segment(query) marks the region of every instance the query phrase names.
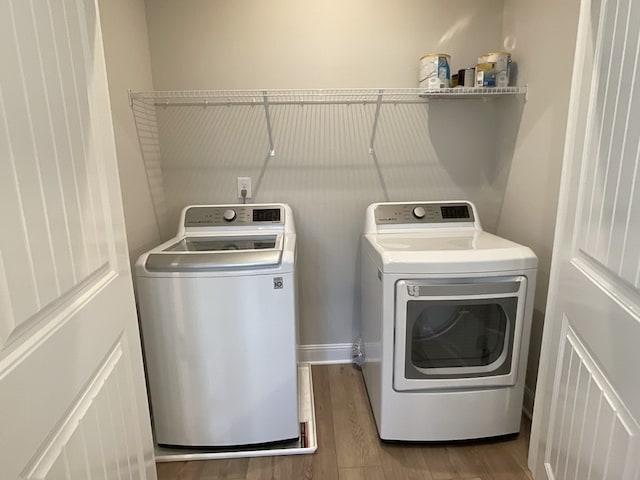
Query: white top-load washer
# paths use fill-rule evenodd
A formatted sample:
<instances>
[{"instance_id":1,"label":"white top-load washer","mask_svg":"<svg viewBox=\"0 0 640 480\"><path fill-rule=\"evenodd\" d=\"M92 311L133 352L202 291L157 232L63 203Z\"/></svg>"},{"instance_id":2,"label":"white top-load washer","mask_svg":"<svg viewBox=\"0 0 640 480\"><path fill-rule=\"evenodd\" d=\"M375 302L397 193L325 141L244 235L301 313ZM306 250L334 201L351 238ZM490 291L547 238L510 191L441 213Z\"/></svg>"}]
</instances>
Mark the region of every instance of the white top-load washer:
<instances>
[{"instance_id":1,"label":"white top-load washer","mask_svg":"<svg viewBox=\"0 0 640 480\"><path fill-rule=\"evenodd\" d=\"M297 395L296 281L295 276L296 238L292 212L289 206L282 204L247 205L200 205L187 207L182 211L177 236L141 256L136 264L137 288L145 356L156 440L159 445L191 447L219 447L267 443L299 438Z\"/></svg>"},{"instance_id":2,"label":"white top-load washer","mask_svg":"<svg viewBox=\"0 0 640 480\"><path fill-rule=\"evenodd\" d=\"M406 441L446 441L492 437L518 433L520 424L537 264L537 259L531 249L483 231L474 205L468 201L453 202L374 203L367 209L365 230L362 240L361 280L362 302L363 374L379 434L382 439Z\"/></svg>"}]
</instances>

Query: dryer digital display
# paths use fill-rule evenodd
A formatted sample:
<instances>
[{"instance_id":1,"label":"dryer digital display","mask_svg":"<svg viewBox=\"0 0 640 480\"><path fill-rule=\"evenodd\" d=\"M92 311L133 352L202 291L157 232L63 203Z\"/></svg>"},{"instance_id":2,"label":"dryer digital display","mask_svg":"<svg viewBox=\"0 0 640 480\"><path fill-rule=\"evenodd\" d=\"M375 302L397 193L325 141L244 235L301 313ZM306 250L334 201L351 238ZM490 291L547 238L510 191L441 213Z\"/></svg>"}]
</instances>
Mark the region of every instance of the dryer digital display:
<instances>
[{"instance_id":1,"label":"dryer digital display","mask_svg":"<svg viewBox=\"0 0 640 480\"><path fill-rule=\"evenodd\" d=\"M456 205L454 206L441 206L441 215L443 219L466 219L470 218L469 213L468 207L465 205Z\"/></svg>"}]
</instances>

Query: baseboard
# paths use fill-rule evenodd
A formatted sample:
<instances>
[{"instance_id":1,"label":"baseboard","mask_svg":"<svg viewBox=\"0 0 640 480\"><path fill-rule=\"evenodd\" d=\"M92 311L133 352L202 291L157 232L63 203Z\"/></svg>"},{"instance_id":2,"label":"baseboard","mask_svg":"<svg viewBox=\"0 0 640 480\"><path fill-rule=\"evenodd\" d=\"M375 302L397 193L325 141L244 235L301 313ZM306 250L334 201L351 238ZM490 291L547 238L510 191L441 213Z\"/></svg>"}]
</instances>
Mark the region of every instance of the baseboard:
<instances>
[{"instance_id":1,"label":"baseboard","mask_svg":"<svg viewBox=\"0 0 640 480\"><path fill-rule=\"evenodd\" d=\"M530 386L525 385L524 390L523 412L531 421L532 415L534 403L535 391L529 387Z\"/></svg>"},{"instance_id":2,"label":"baseboard","mask_svg":"<svg viewBox=\"0 0 640 480\"><path fill-rule=\"evenodd\" d=\"M344 344L327 344L305 345L298 345L298 362L307 362L313 364L332 364L351 363L352 344L342 343Z\"/></svg>"}]
</instances>

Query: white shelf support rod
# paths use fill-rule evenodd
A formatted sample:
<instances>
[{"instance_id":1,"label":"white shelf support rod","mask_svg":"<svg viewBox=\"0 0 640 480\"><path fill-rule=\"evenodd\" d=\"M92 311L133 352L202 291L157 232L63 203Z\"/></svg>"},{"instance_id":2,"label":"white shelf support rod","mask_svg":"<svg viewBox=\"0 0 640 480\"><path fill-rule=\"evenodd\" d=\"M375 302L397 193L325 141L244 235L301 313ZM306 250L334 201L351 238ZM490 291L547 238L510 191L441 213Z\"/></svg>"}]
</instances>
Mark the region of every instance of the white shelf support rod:
<instances>
[{"instance_id":1,"label":"white shelf support rod","mask_svg":"<svg viewBox=\"0 0 640 480\"><path fill-rule=\"evenodd\" d=\"M385 90L381 89L378 91L378 95L376 104L376 108L370 141L369 153L373 155L375 151L374 146L378 123L383 96L384 91Z\"/></svg>"},{"instance_id":2,"label":"white shelf support rod","mask_svg":"<svg viewBox=\"0 0 640 480\"><path fill-rule=\"evenodd\" d=\"M376 107L370 140L369 153L371 156L377 173L381 188L383 192L383 197L385 201L389 201L389 197L387 189L374 147L377 129L380 113L383 98L384 90L380 89L377 96Z\"/></svg>"},{"instance_id":3,"label":"white shelf support rod","mask_svg":"<svg viewBox=\"0 0 640 480\"><path fill-rule=\"evenodd\" d=\"M267 128L269 143L269 150L268 157L275 157L275 152L272 131L271 119L270 114L268 93L265 89L263 92L263 103L265 112L265 116Z\"/></svg>"}]
</instances>

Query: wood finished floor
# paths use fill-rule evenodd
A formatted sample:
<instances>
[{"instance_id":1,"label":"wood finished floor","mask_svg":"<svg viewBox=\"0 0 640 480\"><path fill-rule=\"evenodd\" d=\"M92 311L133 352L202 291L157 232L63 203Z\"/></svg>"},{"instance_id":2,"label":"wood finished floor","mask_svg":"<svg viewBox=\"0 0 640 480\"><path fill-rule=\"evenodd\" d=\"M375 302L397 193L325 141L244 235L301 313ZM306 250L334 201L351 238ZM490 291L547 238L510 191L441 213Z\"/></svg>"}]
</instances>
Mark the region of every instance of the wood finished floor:
<instances>
[{"instance_id":1,"label":"wood finished floor","mask_svg":"<svg viewBox=\"0 0 640 480\"><path fill-rule=\"evenodd\" d=\"M302 455L207 461L158 463L158 480L210 480L227 479L240 480L292 479L361 480L532 480L531 475L525 464L530 430L526 421L518 438L503 442L439 446L388 444L379 441L369 405L361 372L350 365L313 366L313 381L318 441L318 451L312 455Z\"/></svg>"}]
</instances>

